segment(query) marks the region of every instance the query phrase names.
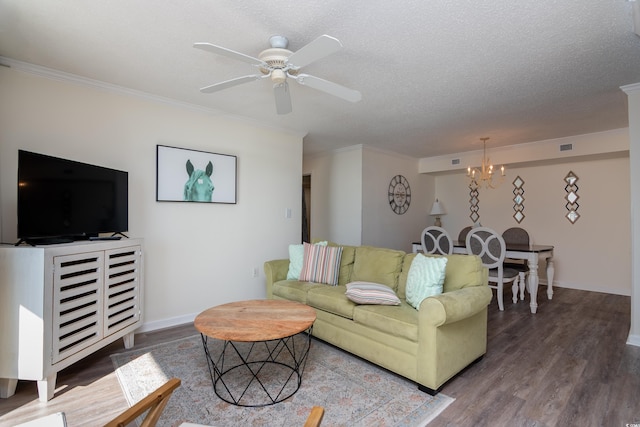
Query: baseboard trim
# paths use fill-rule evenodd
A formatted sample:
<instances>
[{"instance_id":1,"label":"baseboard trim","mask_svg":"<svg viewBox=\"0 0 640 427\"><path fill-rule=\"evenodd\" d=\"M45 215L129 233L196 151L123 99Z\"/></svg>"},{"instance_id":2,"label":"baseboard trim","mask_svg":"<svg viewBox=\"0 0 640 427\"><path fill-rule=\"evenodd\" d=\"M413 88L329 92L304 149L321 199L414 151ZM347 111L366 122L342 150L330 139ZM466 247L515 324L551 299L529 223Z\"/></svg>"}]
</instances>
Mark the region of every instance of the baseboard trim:
<instances>
[{"instance_id":1,"label":"baseboard trim","mask_svg":"<svg viewBox=\"0 0 640 427\"><path fill-rule=\"evenodd\" d=\"M628 337L626 344L635 346L640 347L640 335L631 335L631 333Z\"/></svg>"},{"instance_id":2,"label":"baseboard trim","mask_svg":"<svg viewBox=\"0 0 640 427\"><path fill-rule=\"evenodd\" d=\"M150 322L144 322L140 328L135 331L137 333L149 332L162 329L183 325L188 323L192 323L197 315L196 313L181 316Z\"/></svg>"}]
</instances>

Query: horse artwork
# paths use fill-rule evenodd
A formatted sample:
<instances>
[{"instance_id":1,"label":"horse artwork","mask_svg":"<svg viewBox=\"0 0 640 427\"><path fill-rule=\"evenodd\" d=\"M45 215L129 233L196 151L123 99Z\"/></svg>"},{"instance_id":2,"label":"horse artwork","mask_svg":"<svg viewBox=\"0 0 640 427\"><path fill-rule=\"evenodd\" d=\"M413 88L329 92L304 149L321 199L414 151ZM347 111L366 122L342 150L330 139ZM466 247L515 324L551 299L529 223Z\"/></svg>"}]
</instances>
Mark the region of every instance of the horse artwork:
<instances>
[{"instance_id":1,"label":"horse artwork","mask_svg":"<svg viewBox=\"0 0 640 427\"><path fill-rule=\"evenodd\" d=\"M211 179L211 176L213 172L213 165L211 161L208 162L205 170L195 169L190 160L187 160L186 165L186 170L189 177L184 187L184 201L208 202L212 202L212 194L215 188Z\"/></svg>"}]
</instances>

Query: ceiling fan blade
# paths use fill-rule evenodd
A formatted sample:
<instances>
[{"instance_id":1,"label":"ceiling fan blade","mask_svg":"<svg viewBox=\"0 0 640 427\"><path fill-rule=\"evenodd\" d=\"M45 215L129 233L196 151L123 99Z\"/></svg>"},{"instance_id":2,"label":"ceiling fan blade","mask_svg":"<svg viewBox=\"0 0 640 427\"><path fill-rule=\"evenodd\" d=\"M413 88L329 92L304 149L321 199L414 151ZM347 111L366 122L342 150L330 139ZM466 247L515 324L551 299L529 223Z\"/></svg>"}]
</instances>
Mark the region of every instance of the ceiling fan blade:
<instances>
[{"instance_id":1,"label":"ceiling fan blade","mask_svg":"<svg viewBox=\"0 0 640 427\"><path fill-rule=\"evenodd\" d=\"M291 66L294 69L298 69L307 65L317 60L325 57L341 49L343 44L337 39L327 35L322 35L316 39L290 55L287 60L287 64Z\"/></svg>"},{"instance_id":2,"label":"ceiling fan blade","mask_svg":"<svg viewBox=\"0 0 640 427\"><path fill-rule=\"evenodd\" d=\"M225 81L201 88L200 91L204 93L211 93L223 90L232 87L255 80L259 80L267 76L259 75L249 75Z\"/></svg>"},{"instance_id":3,"label":"ceiling fan blade","mask_svg":"<svg viewBox=\"0 0 640 427\"><path fill-rule=\"evenodd\" d=\"M292 109L291 99L287 82L285 82L274 85L274 91L276 108L277 114L282 115L290 113Z\"/></svg>"},{"instance_id":4,"label":"ceiling fan blade","mask_svg":"<svg viewBox=\"0 0 640 427\"><path fill-rule=\"evenodd\" d=\"M235 51L219 46L204 42L200 43L194 43L194 47L200 49L227 57L244 62L257 66L262 66L267 64L265 62L257 58Z\"/></svg>"},{"instance_id":5,"label":"ceiling fan blade","mask_svg":"<svg viewBox=\"0 0 640 427\"><path fill-rule=\"evenodd\" d=\"M298 76L294 77L297 82L301 84L327 93L332 95L354 103L359 101L363 98L359 91L347 88L343 86L317 77L305 74L299 74Z\"/></svg>"}]
</instances>

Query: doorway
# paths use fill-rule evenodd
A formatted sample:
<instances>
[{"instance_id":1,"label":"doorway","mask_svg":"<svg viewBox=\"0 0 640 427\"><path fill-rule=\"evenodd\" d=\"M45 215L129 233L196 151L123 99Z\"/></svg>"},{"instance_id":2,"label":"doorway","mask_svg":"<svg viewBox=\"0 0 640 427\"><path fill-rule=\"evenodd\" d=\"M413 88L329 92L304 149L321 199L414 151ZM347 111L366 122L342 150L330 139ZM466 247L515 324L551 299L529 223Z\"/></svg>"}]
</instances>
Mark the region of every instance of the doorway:
<instances>
[{"instance_id":1,"label":"doorway","mask_svg":"<svg viewBox=\"0 0 640 427\"><path fill-rule=\"evenodd\" d=\"M311 201L311 175L303 175L302 180L302 242L310 243L310 223Z\"/></svg>"}]
</instances>

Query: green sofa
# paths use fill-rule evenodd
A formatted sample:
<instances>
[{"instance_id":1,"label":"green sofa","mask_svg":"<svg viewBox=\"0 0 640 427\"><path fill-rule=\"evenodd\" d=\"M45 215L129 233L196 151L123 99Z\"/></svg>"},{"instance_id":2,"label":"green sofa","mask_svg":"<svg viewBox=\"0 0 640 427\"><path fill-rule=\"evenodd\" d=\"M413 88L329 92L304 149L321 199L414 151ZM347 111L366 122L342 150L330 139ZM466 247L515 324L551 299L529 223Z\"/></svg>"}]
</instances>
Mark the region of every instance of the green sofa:
<instances>
[{"instance_id":1,"label":"green sofa","mask_svg":"<svg viewBox=\"0 0 640 427\"><path fill-rule=\"evenodd\" d=\"M267 298L292 300L314 307L318 316L313 328L314 336L416 382L421 390L433 395L439 391L445 382L486 353L487 331L487 307L493 295L488 285L488 272L476 255L448 255L442 294L424 299L417 310L407 303L405 291L409 268L416 254L394 250L367 246L343 246L337 286L286 279L289 266L289 259L267 261L264 266L266 276ZM384 284L394 289L401 302L400 306L378 305L357 305L345 296L346 284L353 281L366 281Z\"/></svg>"}]
</instances>

